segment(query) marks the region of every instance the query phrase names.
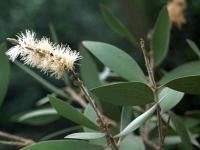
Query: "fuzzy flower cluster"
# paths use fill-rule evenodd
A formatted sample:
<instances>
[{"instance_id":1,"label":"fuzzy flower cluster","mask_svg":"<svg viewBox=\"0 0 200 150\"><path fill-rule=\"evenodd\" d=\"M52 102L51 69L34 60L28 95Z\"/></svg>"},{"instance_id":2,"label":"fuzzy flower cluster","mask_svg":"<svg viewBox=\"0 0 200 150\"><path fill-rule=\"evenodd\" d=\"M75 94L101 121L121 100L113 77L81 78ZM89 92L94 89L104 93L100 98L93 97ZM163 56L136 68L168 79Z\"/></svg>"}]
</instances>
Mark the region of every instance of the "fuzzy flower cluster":
<instances>
[{"instance_id":1,"label":"fuzzy flower cluster","mask_svg":"<svg viewBox=\"0 0 200 150\"><path fill-rule=\"evenodd\" d=\"M75 61L76 61L81 58L80 57L79 53L76 51L72 51L69 46L53 44L48 38L44 37L40 39L36 39L36 35L33 31L26 30L25 33L21 33L17 35L17 40L13 39L9 40L14 44L16 44L16 45L10 48L5 54L9 56L10 60L14 61L18 57L26 64L30 65L31 67L35 67L42 70L43 72L48 73L49 73L59 79L63 76L65 70L72 70L74 66Z\"/></svg>"},{"instance_id":2,"label":"fuzzy flower cluster","mask_svg":"<svg viewBox=\"0 0 200 150\"><path fill-rule=\"evenodd\" d=\"M184 10L186 9L187 5L186 0L172 0L168 3L167 8L169 13L170 21L179 28L181 28L183 24L187 23L186 22L186 19L184 15Z\"/></svg>"}]
</instances>

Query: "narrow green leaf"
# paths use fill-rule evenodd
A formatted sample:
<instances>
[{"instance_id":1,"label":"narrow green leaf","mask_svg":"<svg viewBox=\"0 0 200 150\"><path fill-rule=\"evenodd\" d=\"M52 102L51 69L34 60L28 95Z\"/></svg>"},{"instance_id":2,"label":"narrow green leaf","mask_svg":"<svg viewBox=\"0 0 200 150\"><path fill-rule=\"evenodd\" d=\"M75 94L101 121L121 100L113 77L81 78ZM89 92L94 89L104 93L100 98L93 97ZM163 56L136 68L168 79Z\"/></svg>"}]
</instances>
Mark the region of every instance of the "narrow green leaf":
<instances>
[{"instance_id":1,"label":"narrow green leaf","mask_svg":"<svg viewBox=\"0 0 200 150\"><path fill-rule=\"evenodd\" d=\"M23 113L17 114L16 116L12 117L12 120L23 124L35 125L36 126L40 125L44 125L52 122L58 119L59 117L55 109L51 108L42 108L44 109L40 109L36 110Z\"/></svg>"},{"instance_id":2,"label":"narrow green leaf","mask_svg":"<svg viewBox=\"0 0 200 150\"><path fill-rule=\"evenodd\" d=\"M181 142L181 138L178 136L166 136L165 139L165 144L168 145L174 145L182 143Z\"/></svg>"},{"instance_id":3,"label":"narrow green leaf","mask_svg":"<svg viewBox=\"0 0 200 150\"><path fill-rule=\"evenodd\" d=\"M105 65L115 72L119 75L128 80L133 81L138 81L142 82L147 83L146 77L145 76L143 72L139 66L132 57L129 56L129 55L118 48L112 45L100 42L89 41L85 41L81 43L94 55Z\"/></svg>"},{"instance_id":4,"label":"narrow green leaf","mask_svg":"<svg viewBox=\"0 0 200 150\"><path fill-rule=\"evenodd\" d=\"M101 104L102 110L105 115L113 120L118 121L116 122L120 121L121 107L117 105L113 104L103 101L99 100Z\"/></svg>"},{"instance_id":5,"label":"narrow green leaf","mask_svg":"<svg viewBox=\"0 0 200 150\"><path fill-rule=\"evenodd\" d=\"M65 136L65 138L70 139L77 139L88 140L97 139L105 137L105 133L95 132L78 132L80 133L75 133Z\"/></svg>"},{"instance_id":6,"label":"narrow green leaf","mask_svg":"<svg viewBox=\"0 0 200 150\"><path fill-rule=\"evenodd\" d=\"M200 50L196 44L191 40L190 39L186 39L187 42L196 55L200 58Z\"/></svg>"},{"instance_id":7,"label":"narrow green leaf","mask_svg":"<svg viewBox=\"0 0 200 150\"><path fill-rule=\"evenodd\" d=\"M91 121L87 118L81 113L69 104L68 103L61 100L55 97L49 96L49 98L51 105L55 108L59 115L63 116L63 117L72 121L78 124L83 125L89 128L96 130L98 130L98 126L96 125Z\"/></svg>"},{"instance_id":8,"label":"narrow green leaf","mask_svg":"<svg viewBox=\"0 0 200 150\"><path fill-rule=\"evenodd\" d=\"M96 122L97 118L97 117L95 112L91 105L88 104L84 111L84 116L85 116L91 121L97 125L98 125L97 120Z\"/></svg>"},{"instance_id":9,"label":"narrow green leaf","mask_svg":"<svg viewBox=\"0 0 200 150\"><path fill-rule=\"evenodd\" d=\"M119 137L120 137L128 134L134 131L144 124L146 120L150 118L153 114L155 111L157 107L157 104L159 104L163 112L168 110L170 109L178 103L182 98L184 94L180 92L175 91L168 88L164 88L159 94L159 101L158 103L153 105L152 107L142 114L136 118L123 130L116 136Z\"/></svg>"},{"instance_id":10,"label":"narrow green leaf","mask_svg":"<svg viewBox=\"0 0 200 150\"><path fill-rule=\"evenodd\" d=\"M82 55L83 59L81 59L81 64L80 71L82 79L87 88L90 89L101 86L101 82L99 77L99 73L96 65L90 53L82 46L80 48L81 57ZM119 115L118 114L120 113L118 108L117 107L119 106L112 105L112 104L101 101L98 100L93 97L95 100L96 101L100 103L104 113L109 117L116 119L118 119ZM113 112L115 113L113 116Z\"/></svg>"},{"instance_id":11,"label":"narrow green leaf","mask_svg":"<svg viewBox=\"0 0 200 150\"><path fill-rule=\"evenodd\" d=\"M45 104L49 103L49 99L48 96L46 96L37 101L36 105L39 106L45 105ZM49 94L52 96L56 96L56 94L52 93L53 94Z\"/></svg>"},{"instance_id":12,"label":"narrow green leaf","mask_svg":"<svg viewBox=\"0 0 200 150\"><path fill-rule=\"evenodd\" d=\"M120 131L121 131L130 123L133 116L133 111L132 106L124 106L122 107L121 118Z\"/></svg>"},{"instance_id":13,"label":"narrow green leaf","mask_svg":"<svg viewBox=\"0 0 200 150\"><path fill-rule=\"evenodd\" d=\"M58 38L56 32L56 31L53 24L51 23L49 23L49 27L50 33L54 43L58 43Z\"/></svg>"},{"instance_id":14,"label":"narrow green leaf","mask_svg":"<svg viewBox=\"0 0 200 150\"><path fill-rule=\"evenodd\" d=\"M96 113L95 112L93 108L92 109L91 105L88 104L84 111L84 116L90 120L91 121L98 126ZM95 132L95 130L85 127L83 128L85 132Z\"/></svg>"},{"instance_id":15,"label":"narrow green leaf","mask_svg":"<svg viewBox=\"0 0 200 150\"><path fill-rule=\"evenodd\" d=\"M120 36L125 37L129 40L130 40L131 43L136 46L138 45L137 42L137 41L130 32L124 25L125 24L121 24L123 23L115 17L108 8L103 5L100 5L101 11L104 18L106 22L112 30L120 35Z\"/></svg>"},{"instance_id":16,"label":"narrow green leaf","mask_svg":"<svg viewBox=\"0 0 200 150\"><path fill-rule=\"evenodd\" d=\"M187 116L198 119L199 117L200 119L200 110L193 110L191 111L187 111L186 114Z\"/></svg>"},{"instance_id":17,"label":"narrow green leaf","mask_svg":"<svg viewBox=\"0 0 200 150\"><path fill-rule=\"evenodd\" d=\"M130 134L131 135L126 136L120 144L120 150L145 150L145 146L141 137L139 136L134 135Z\"/></svg>"},{"instance_id":18,"label":"narrow green leaf","mask_svg":"<svg viewBox=\"0 0 200 150\"><path fill-rule=\"evenodd\" d=\"M138 105L142 105L153 102L154 100L154 96L152 90L146 84L138 82L123 82L125 83L120 83L112 84L104 86L99 87L91 90L92 93L97 96L100 100L117 105L131 105L129 106Z\"/></svg>"},{"instance_id":19,"label":"narrow green leaf","mask_svg":"<svg viewBox=\"0 0 200 150\"><path fill-rule=\"evenodd\" d=\"M171 27L169 18L167 9L166 7L162 9L157 20L154 28L153 35L151 43L151 47L153 51L154 59L156 67L157 66L163 61L167 54L169 46L170 36L170 29Z\"/></svg>"},{"instance_id":20,"label":"narrow green leaf","mask_svg":"<svg viewBox=\"0 0 200 150\"><path fill-rule=\"evenodd\" d=\"M165 84L173 80L189 76L196 76L200 75L200 61L194 61L192 62L186 63L174 69L166 74L165 75L161 80L162 81L158 81L162 84Z\"/></svg>"},{"instance_id":21,"label":"narrow green leaf","mask_svg":"<svg viewBox=\"0 0 200 150\"><path fill-rule=\"evenodd\" d=\"M200 123L199 116L198 118L194 118L191 116L186 114L184 117L181 118L184 120L185 127L188 129L193 128L199 125Z\"/></svg>"},{"instance_id":22,"label":"narrow green leaf","mask_svg":"<svg viewBox=\"0 0 200 150\"><path fill-rule=\"evenodd\" d=\"M76 150L102 150L103 148L104 147L100 146L88 143L89 142L81 141L64 140L53 140L51 141L46 141L37 143L26 147L21 149L22 150L73 150L71 149Z\"/></svg>"},{"instance_id":23,"label":"narrow green leaf","mask_svg":"<svg viewBox=\"0 0 200 150\"><path fill-rule=\"evenodd\" d=\"M199 145L197 141L197 139L198 135L196 134L191 133L191 132L187 129L192 128L197 125L199 124L199 120L198 119L188 118L190 117L185 117L181 118L179 117L182 122L183 125L186 130L192 144L197 146L198 148L199 146ZM163 114L162 116L163 122L164 120L167 124L169 116L168 114ZM173 119L169 124L172 129L176 132L179 133L176 130L176 128L174 124ZM179 143L181 143L181 137L179 136L176 137L179 139ZM183 146L184 148L184 145Z\"/></svg>"},{"instance_id":24,"label":"narrow green leaf","mask_svg":"<svg viewBox=\"0 0 200 150\"><path fill-rule=\"evenodd\" d=\"M164 76L159 83L163 86L166 86L178 91L179 91L191 94L200 94L200 90L199 86L200 82L200 61L196 61L188 63L187 63L180 66L171 71Z\"/></svg>"},{"instance_id":25,"label":"narrow green leaf","mask_svg":"<svg viewBox=\"0 0 200 150\"><path fill-rule=\"evenodd\" d=\"M82 79L84 82L84 83L88 89L94 88L101 85L100 78L99 80L99 75L97 67L93 59L90 55L85 49L86 48L81 47L80 49L80 53L83 58L82 60L81 58L81 65L80 70Z\"/></svg>"},{"instance_id":26,"label":"narrow green leaf","mask_svg":"<svg viewBox=\"0 0 200 150\"><path fill-rule=\"evenodd\" d=\"M71 86L71 80L69 78L68 72L69 71L65 70L63 78L64 78L64 81L67 86Z\"/></svg>"},{"instance_id":27,"label":"narrow green leaf","mask_svg":"<svg viewBox=\"0 0 200 150\"><path fill-rule=\"evenodd\" d=\"M184 148L188 150L192 150L192 145L191 140L186 128L185 127L183 123L183 121L180 117L175 114L173 114L172 117L172 121L175 127L177 132L180 136L181 137L182 145L184 145Z\"/></svg>"},{"instance_id":28,"label":"narrow green leaf","mask_svg":"<svg viewBox=\"0 0 200 150\"><path fill-rule=\"evenodd\" d=\"M156 110L157 106L156 104L154 105L148 110L147 111L136 118L124 129L117 135L114 137L119 137L124 136L128 134L129 134L134 131L140 127L144 124L146 120L150 118Z\"/></svg>"},{"instance_id":29,"label":"narrow green leaf","mask_svg":"<svg viewBox=\"0 0 200 150\"><path fill-rule=\"evenodd\" d=\"M9 61L6 55L5 54L6 45L5 44L1 44L0 47L0 107L6 95L9 83L10 71L10 66Z\"/></svg>"},{"instance_id":30,"label":"narrow green leaf","mask_svg":"<svg viewBox=\"0 0 200 150\"><path fill-rule=\"evenodd\" d=\"M175 106L180 102L184 95L184 93L173 90L169 88L163 88L159 94L160 105L161 109L163 112L167 111L171 109Z\"/></svg>"},{"instance_id":31,"label":"narrow green leaf","mask_svg":"<svg viewBox=\"0 0 200 150\"><path fill-rule=\"evenodd\" d=\"M85 108L84 112L84 116L85 116L90 120L97 125L98 125L97 121L97 117L95 112L93 108L92 109L91 105L89 105ZM95 139L89 142L92 142L90 143L101 145L105 145L106 143L106 139L105 138L101 138L99 139ZM96 131L85 127L83 128L85 132L94 132Z\"/></svg>"},{"instance_id":32,"label":"narrow green leaf","mask_svg":"<svg viewBox=\"0 0 200 150\"><path fill-rule=\"evenodd\" d=\"M165 144L168 145L173 145L182 144L180 146L180 150L185 149L184 145L182 143L180 136L166 136L165 140ZM198 141L197 141L194 139L198 137L193 137L194 141L193 139L192 145L193 144L198 147L199 147Z\"/></svg>"},{"instance_id":33,"label":"narrow green leaf","mask_svg":"<svg viewBox=\"0 0 200 150\"><path fill-rule=\"evenodd\" d=\"M73 126L66 129L67 128L65 128L61 130L56 131L45 136L40 139L40 141L43 141L55 138L56 137L63 135L67 133L71 133L75 131L81 131L82 130L82 126Z\"/></svg>"},{"instance_id":34,"label":"narrow green leaf","mask_svg":"<svg viewBox=\"0 0 200 150\"><path fill-rule=\"evenodd\" d=\"M63 91L58 88L50 83L34 72L30 69L19 62L15 61L15 64L20 68L31 76L42 85L50 91L58 95L59 96L63 97L64 98L68 98L68 95Z\"/></svg>"}]
</instances>

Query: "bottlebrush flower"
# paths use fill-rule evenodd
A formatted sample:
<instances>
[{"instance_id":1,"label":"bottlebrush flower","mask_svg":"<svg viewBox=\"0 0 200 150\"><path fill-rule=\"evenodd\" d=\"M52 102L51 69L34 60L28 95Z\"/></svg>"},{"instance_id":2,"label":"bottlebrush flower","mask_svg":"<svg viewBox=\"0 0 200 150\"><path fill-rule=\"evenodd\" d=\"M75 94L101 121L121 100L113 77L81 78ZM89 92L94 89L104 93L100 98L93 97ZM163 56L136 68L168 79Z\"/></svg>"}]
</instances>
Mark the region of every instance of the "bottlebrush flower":
<instances>
[{"instance_id":1,"label":"bottlebrush flower","mask_svg":"<svg viewBox=\"0 0 200 150\"><path fill-rule=\"evenodd\" d=\"M12 43L16 45L12 47L5 53L9 56L10 60L15 61L18 56L25 64L31 65L29 66L34 67L35 67L42 70L42 71L46 73L50 73L55 76L59 79L63 76L65 70L72 70L74 66L75 61L76 61L81 58L80 57L79 52L71 50L72 49L68 46L63 45L53 44L48 38L44 37L40 39L36 39L36 34L30 30L26 30L26 32L25 33L21 33L17 35L17 39L7 39Z\"/></svg>"},{"instance_id":2,"label":"bottlebrush flower","mask_svg":"<svg viewBox=\"0 0 200 150\"><path fill-rule=\"evenodd\" d=\"M171 0L167 5L167 7L169 14L170 21L179 28L181 28L183 24L185 24L186 23L186 19L184 15L184 10L186 9L187 5L186 0Z\"/></svg>"}]
</instances>

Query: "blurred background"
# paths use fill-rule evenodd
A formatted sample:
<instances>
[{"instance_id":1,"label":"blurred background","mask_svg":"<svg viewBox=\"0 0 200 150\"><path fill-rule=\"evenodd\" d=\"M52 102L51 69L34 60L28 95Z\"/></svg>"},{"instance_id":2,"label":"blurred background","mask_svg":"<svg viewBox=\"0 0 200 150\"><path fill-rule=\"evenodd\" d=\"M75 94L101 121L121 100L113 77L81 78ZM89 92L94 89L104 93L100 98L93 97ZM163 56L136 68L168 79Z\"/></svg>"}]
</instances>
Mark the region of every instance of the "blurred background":
<instances>
[{"instance_id":1,"label":"blurred background","mask_svg":"<svg viewBox=\"0 0 200 150\"><path fill-rule=\"evenodd\" d=\"M85 40L100 41L106 42L115 45L119 47L134 57L142 67L143 60L141 55L131 43L117 34L113 32L105 22L100 10L99 4L103 4L108 7L110 11L124 23L135 36L137 40L141 37L146 39L147 35L153 26L160 10L167 2L167 0L155 0L153 1L145 0L89 0L85 1L81 0L37 0L32 1L22 0L1 0L0 7L0 43L5 42L6 37L13 37L18 33L26 29L30 29L34 31L40 36L46 36L51 37L50 30L54 28L58 37L58 41L64 44L69 44L72 49L78 49L81 42ZM20 135L37 140L43 137L49 133L72 125L72 123L62 119L50 124L42 126L34 126L21 124L12 122L12 117L16 114L34 109L36 101L44 97L50 93L30 76L15 65L11 63L11 70L10 81L7 95L3 104L0 109L0 130ZM170 44L170 50L167 58L162 65L168 70L186 62L198 59L186 42L187 38L191 39L197 43L200 47L200 32L199 28L200 20L200 0L187 0L187 8L184 14L186 18L187 22L180 28L173 26ZM200 98L196 96L186 95L179 105L173 110L182 115L189 110L196 110L200 109ZM63 81L54 80L53 78L49 78L42 74L38 70L34 70L46 79L58 87L63 87L64 85ZM15 148L10 146L4 147L0 146L0 149L14 150Z\"/></svg>"}]
</instances>

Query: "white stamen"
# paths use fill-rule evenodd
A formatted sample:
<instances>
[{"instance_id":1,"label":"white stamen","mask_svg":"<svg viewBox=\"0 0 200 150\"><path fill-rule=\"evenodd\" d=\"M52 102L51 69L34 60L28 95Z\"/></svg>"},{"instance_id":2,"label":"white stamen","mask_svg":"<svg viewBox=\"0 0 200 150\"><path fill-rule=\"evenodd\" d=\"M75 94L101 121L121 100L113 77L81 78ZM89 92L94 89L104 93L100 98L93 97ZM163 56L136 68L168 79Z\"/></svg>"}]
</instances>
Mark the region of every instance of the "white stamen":
<instances>
[{"instance_id":1,"label":"white stamen","mask_svg":"<svg viewBox=\"0 0 200 150\"><path fill-rule=\"evenodd\" d=\"M63 76L65 69L69 70L73 69L75 61L79 60L80 58L79 52L75 51L72 51L69 46L60 45L56 45L51 42L48 38L44 37L38 40L35 33L29 30L26 30L25 34L23 33L17 35L17 39L18 45L11 47L6 53L10 58L13 62L19 56L20 58L24 63L29 65L40 69L44 72L46 73L50 72L51 74L52 75L59 79Z\"/></svg>"}]
</instances>

